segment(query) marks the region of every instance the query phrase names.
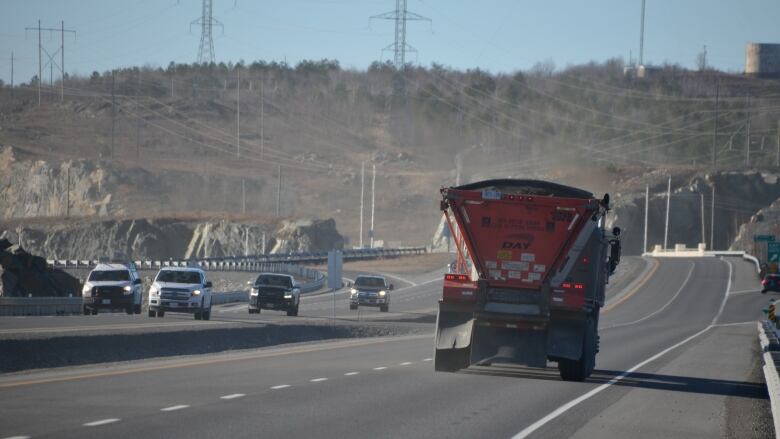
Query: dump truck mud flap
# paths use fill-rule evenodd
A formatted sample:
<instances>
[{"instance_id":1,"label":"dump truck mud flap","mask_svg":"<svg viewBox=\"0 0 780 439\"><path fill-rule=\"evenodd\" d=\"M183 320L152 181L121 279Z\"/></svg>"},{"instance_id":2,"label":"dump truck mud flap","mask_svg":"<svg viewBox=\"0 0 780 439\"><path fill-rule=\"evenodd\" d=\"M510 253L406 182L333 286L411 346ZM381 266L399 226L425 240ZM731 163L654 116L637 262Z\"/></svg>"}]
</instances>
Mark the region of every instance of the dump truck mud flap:
<instances>
[{"instance_id":1,"label":"dump truck mud flap","mask_svg":"<svg viewBox=\"0 0 780 439\"><path fill-rule=\"evenodd\" d=\"M576 360L580 358L582 354L583 344L583 338L586 330L585 326L586 322L584 319L573 319L557 318L553 317L548 327L547 338L547 353L549 358L554 361L558 361L558 359L565 359Z\"/></svg>"},{"instance_id":2,"label":"dump truck mud flap","mask_svg":"<svg viewBox=\"0 0 780 439\"><path fill-rule=\"evenodd\" d=\"M437 318L434 362L435 370L453 372L468 367L470 363L470 356L474 318L472 308L440 302Z\"/></svg>"}]
</instances>

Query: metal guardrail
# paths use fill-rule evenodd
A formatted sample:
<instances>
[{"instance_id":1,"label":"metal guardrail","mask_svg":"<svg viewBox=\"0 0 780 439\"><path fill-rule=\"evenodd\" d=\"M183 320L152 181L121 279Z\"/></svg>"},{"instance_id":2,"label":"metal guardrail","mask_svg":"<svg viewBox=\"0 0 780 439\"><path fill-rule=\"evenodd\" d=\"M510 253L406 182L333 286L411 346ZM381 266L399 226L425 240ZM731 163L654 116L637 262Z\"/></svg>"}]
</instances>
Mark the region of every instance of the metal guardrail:
<instances>
[{"instance_id":1,"label":"metal guardrail","mask_svg":"<svg viewBox=\"0 0 780 439\"><path fill-rule=\"evenodd\" d=\"M208 271L257 271L258 264L271 264L278 263L283 264L322 263L327 262L328 252L305 252L299 253L261 254L257 255L213 258L156 260L137 260L133 261L138 269L159 269L165 267L175 267L198 266ZM354 261L396 257L423 254L427 252L427 247L411 247L407 248L385 249L376 248L372 249L351 249L342 251L343 261ZM80 268L89 269L98 264L99 260L92 259L88 260L47 260L49 265L59 268Z\"/></svg>"},{"instance_id":2,"label":"metal guardrail","mask_svg":"<svg viewBox=\"0 0 780 439\"><path fill-rule=\"evenodd\" d=\"M780 437L780 375L778 372L778 365L780 365L780 335L772 322L766 321L758 322L758 328L760 343L762 349L764 362L763 371L770 399L770 403L775 433L775 437Z\"/></svg>"}]
</instances>

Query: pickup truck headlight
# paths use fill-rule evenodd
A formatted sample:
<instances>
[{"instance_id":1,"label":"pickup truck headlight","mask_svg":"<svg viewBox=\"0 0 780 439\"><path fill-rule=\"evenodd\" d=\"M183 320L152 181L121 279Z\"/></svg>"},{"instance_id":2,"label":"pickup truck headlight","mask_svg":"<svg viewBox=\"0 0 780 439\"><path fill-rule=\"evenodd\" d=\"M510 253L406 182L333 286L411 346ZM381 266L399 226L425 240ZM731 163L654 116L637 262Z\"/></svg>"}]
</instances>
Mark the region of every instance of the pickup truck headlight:
<instances>
[{"instance_id":1,"label":"pickup truck headlight","mask_svg":"<svg viewBox=\"0 0 780 439\"><path fill-rule=\"evenodd\" d=\"M384 297L386 295L386 291L382 290L383 291L379 291L379 297Z\"/></svg>"},{"instance_id":2,"label":"pickup truck headlight","mask_svg":"<svg viewBox=\"0 0 780 439\"><path fill-rule=\"evenodd\" d=\"M91 296L92 290L92 286L89 284L84 284L83 288L82 289L82 295L85 296Z\"/></svg>"},{"instance_id":3,"label":"pickup truck headlight","mask_svg":"<svg viewBox=\"0 0 780 439\"><path fill-rule=\"evenodd\" d=\"M195 290L192 292L192 296L197 296L201 295L201 290Z\"/></svg>"},{"instance_id":4,"label":"pickup truck headlight","mask_svg":"<svg viewBox=\"0 0 780 439\"><path fill-rule=\"evenodd\" d=\"M354 295L358 293L358 290L354 288L353 287L350 291L351 294Z\"/></svg>"},{"instance_id":5,"label":"pickup truck headlight","mask_svg":"<svg viewBox=\"0 0 780 439\"><path fill-rule=\"evenodd\" d=\"M259 290L256 288L251 288L250 293L250 295L255 296L259 294Z\"/></svg>"},{"instance_id":6,"label":"pickup truck headlight","mask_svg":"<svg viewBox=\"0 0 780 439\"><path fill-rule=\"evenodd\" d=\"M290 292L286 293L284 295L285 300L286 299L291 299L293 296L294 295Z\"/></svg>"},{"instance_id":7,"label":"pickup truck headlight","mask_svg":"<svg viewBox=\"0 0 780 439\"><path fill-rule=\"evenodd\" d=\"M124 295L128 295L132 293L132 286L128 286L130 285L123 287L123 293Z\"/></svg>"},{"instance_id":8,"label":"pickup truck headlight","mask_svg":"<svg viewBox=\"0 0 780 439\"><path fill-rule=\"evenodd\" d=\"M156 285L152 285L149 291L150 295L158 295L159 293L159 287Z\"/></svg>"}]
</instances>

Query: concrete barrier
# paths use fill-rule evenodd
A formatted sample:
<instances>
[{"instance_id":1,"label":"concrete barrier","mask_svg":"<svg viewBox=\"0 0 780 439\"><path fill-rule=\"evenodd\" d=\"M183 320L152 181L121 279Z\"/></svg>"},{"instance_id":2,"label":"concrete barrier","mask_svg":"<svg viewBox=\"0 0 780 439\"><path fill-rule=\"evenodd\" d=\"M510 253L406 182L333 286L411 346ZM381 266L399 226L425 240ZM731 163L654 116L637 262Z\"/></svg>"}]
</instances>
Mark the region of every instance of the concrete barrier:
<instances>
[{"instance_id":1,"label":"concrete barrier","mask_svg":"<svg viewBox=\"0 0 780 439\"><path fill-rule=\"evenodd\" d=\"M66 298L52 297L0 297L0 316L30 316L53 315L62 315L81 314L83 310L82 307L83 302L81 297Z\"/></svg>"}]
</instances>

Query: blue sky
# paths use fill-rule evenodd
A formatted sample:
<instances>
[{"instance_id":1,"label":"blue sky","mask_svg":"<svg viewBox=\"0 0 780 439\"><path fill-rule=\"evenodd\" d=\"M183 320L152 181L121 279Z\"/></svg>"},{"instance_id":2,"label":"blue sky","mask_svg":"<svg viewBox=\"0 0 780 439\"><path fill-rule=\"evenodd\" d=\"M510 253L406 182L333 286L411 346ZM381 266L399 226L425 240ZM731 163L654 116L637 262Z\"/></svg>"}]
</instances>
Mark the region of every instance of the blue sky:
<instances>
[{"instance_id":1,"label":"blue sky","mask_svg":"<svg viewBox=\"0 0 780 439\"><path fill-rule=\"evenodd\" d=\"M425 66L435 62L456 68L481 68L498 73L528 69L538 62L551 60L559 67L615 57L627 58L630 50L637 56L641 0L408 0L409 10L431 18L433 23L409 22L408 41L420 51L409 59ZM63 19L66 27L78 31L75 38L66 35L66 71L86 75L94 70L105 71L114 67L140 65L166 66L170 61L192 62L196 59L200 32L196 26L189 33L189 23L200 16L201 0L3 0L0 22L0 80L10 81L10 52L15 53L15 82L28 81L37 71L37 32L24 32L41 20L44 27L58 27ZM392 21L369 21L369 16L394 9L394 0L214 0L214 15L226 29L214 31L217 61L285 60L293 64L302 59L336 58L344 67L364 68L382 57L381 48L394 41ZM645 47L646 63L674 62L693 68L696 55L707 45L709 63L723 70L740 71L744 68L744 50L746 42L780 42L780 2L773 0L647 0ZM44 46L54 53L59 45L59 34L44 33Z\"/></svg>"}]
</instances>

